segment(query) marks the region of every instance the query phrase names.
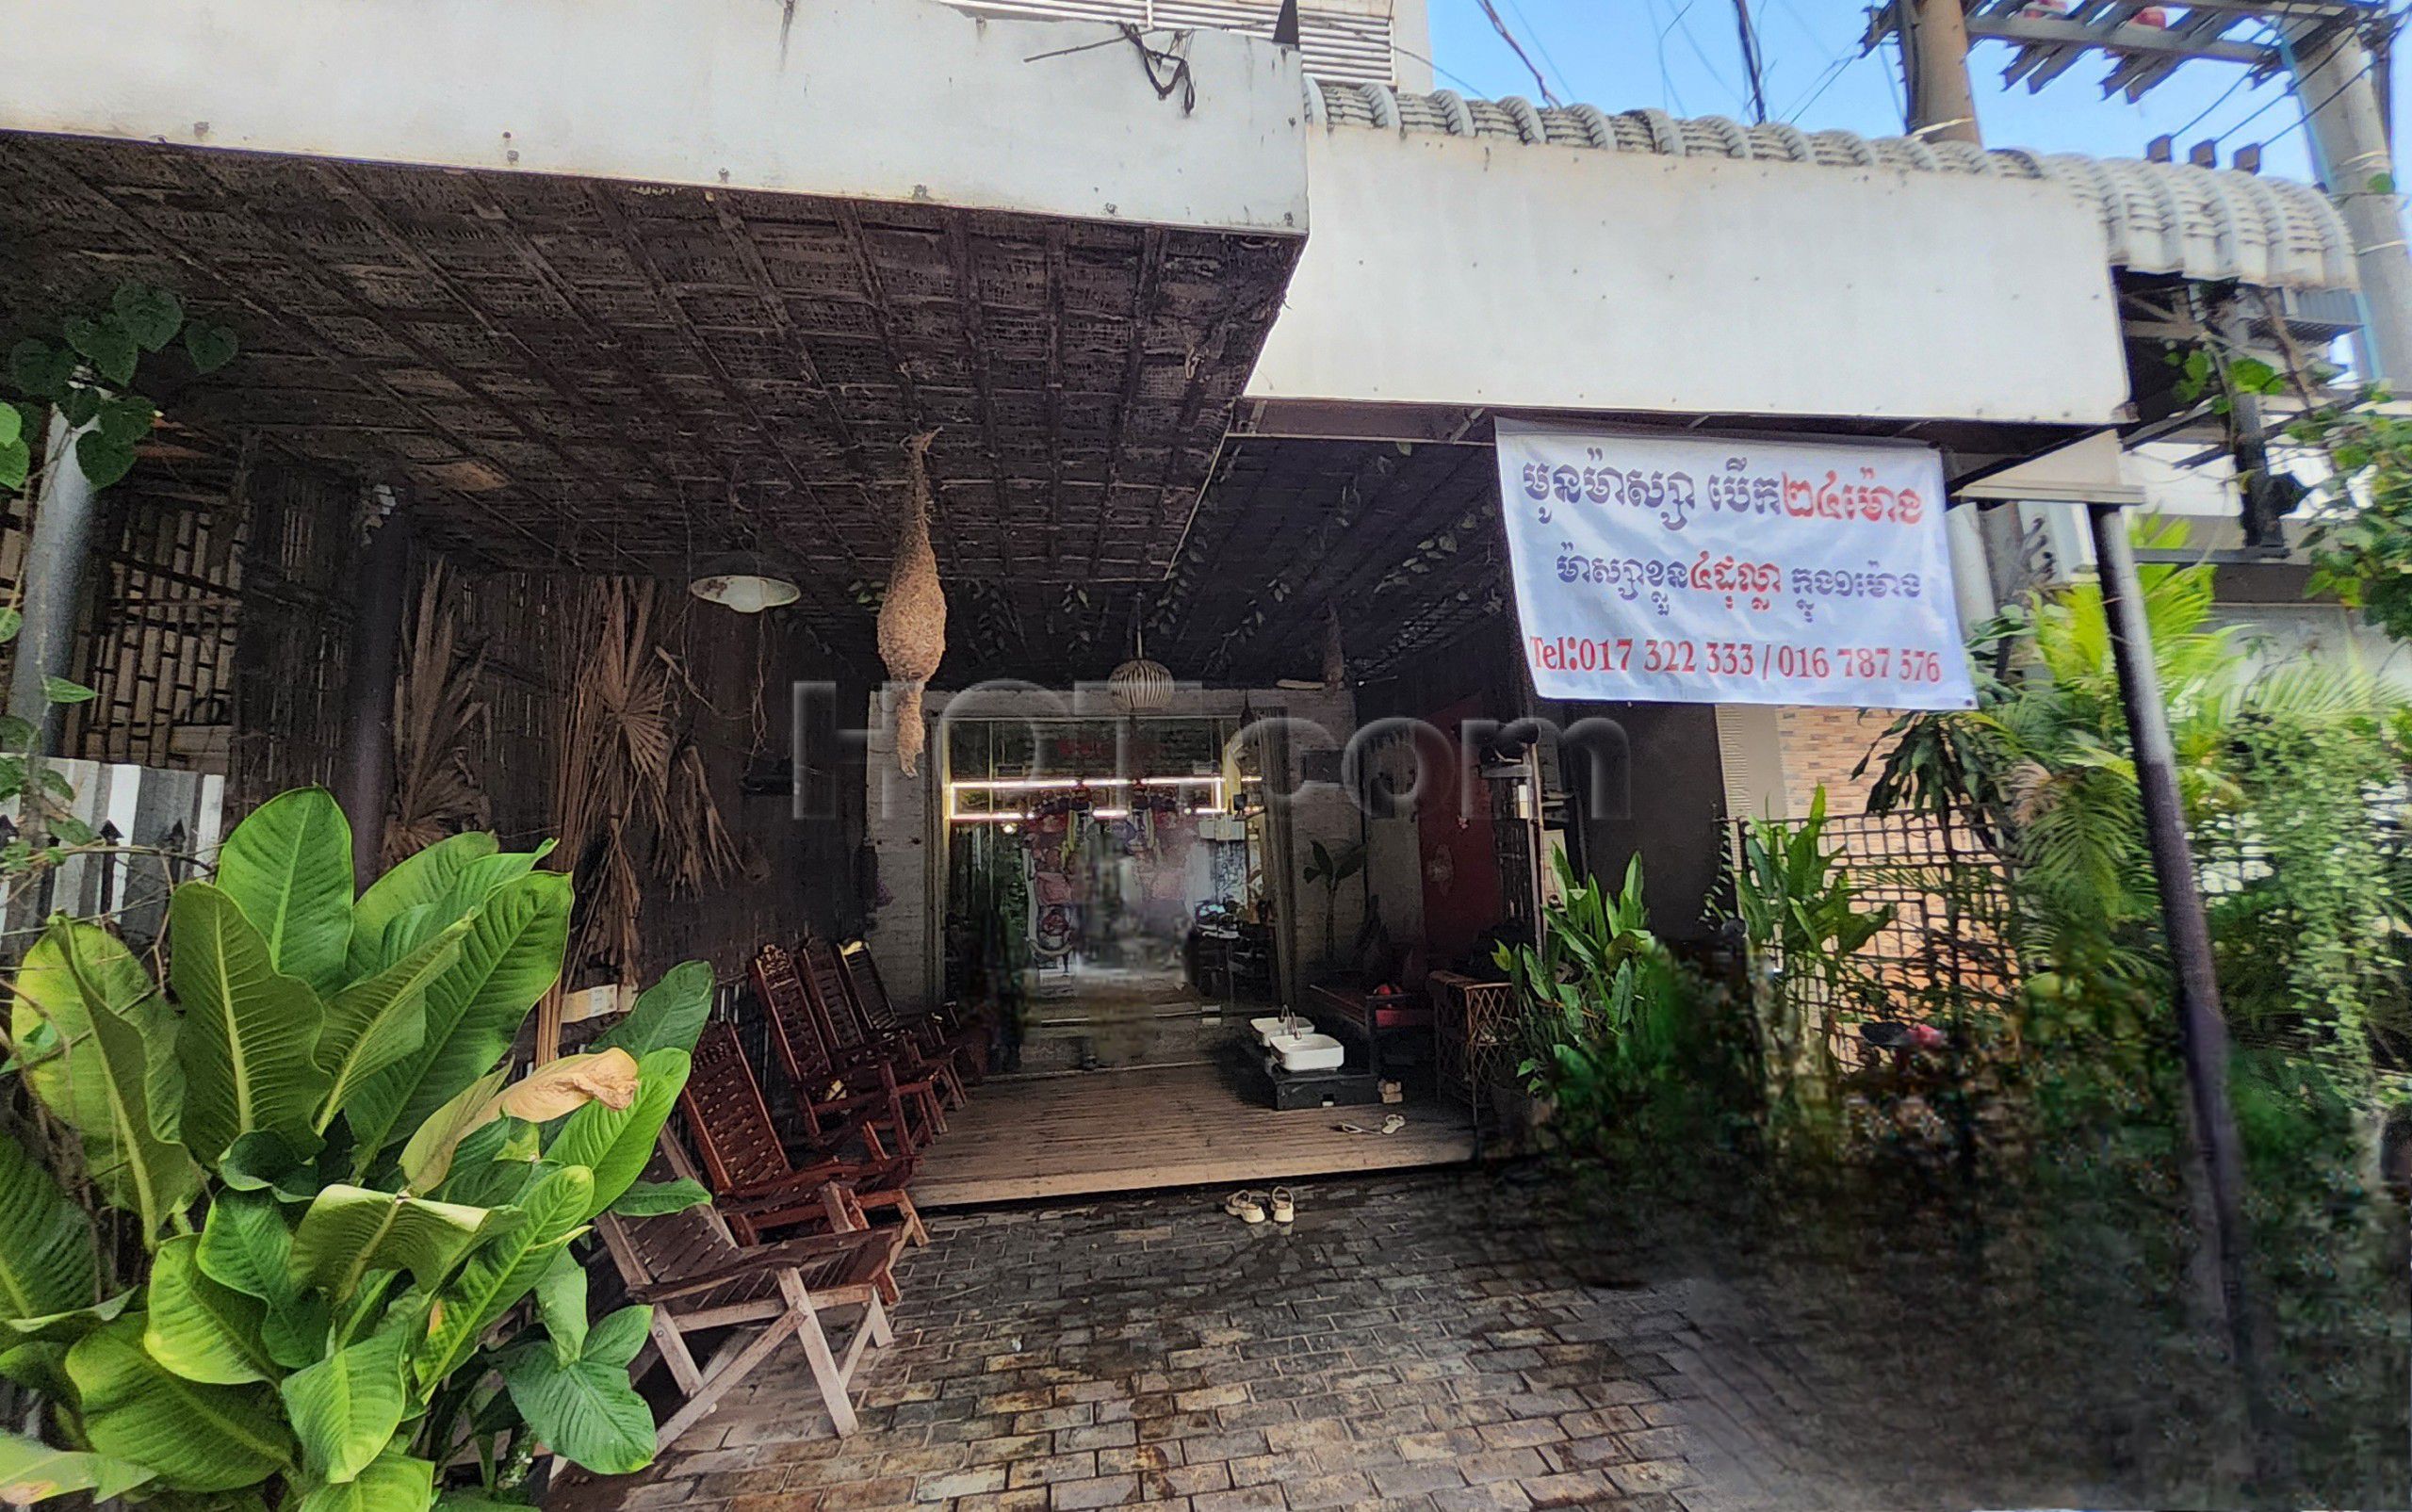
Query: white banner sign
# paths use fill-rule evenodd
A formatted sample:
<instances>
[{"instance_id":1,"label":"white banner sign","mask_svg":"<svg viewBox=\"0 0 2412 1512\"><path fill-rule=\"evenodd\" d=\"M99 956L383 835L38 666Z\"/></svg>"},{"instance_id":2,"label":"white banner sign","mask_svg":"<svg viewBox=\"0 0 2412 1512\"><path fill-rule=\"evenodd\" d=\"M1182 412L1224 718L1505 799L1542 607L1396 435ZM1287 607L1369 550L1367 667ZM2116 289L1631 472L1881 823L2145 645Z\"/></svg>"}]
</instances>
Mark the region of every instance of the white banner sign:
<instances>
[{"instance_id":1,"label":"white banner sign","mask_svg":"<svg viewBox=\"0 0 2412 1512\"><path fill-rule=\"evenodd\" d=\"M1521 627L1537 691L1545 698L1929 708L1968 707L1974 701L1953 595L1945 528L1940 457L1931 448L1880 444L1777 443L1601 433L1503 420L1496 427L1502 494Z\"/></svg>"}]
</instances>

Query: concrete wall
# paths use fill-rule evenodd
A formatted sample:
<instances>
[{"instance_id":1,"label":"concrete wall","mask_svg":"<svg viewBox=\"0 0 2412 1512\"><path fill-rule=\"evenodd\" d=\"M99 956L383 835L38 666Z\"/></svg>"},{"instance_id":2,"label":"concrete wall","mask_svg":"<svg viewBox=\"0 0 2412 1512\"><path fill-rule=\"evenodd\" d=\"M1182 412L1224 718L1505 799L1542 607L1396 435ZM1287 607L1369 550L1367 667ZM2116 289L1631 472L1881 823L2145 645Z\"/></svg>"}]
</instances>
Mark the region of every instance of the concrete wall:
<instances>
[{"instance_id":1,"label":"concrete wall","mask_svg":"<svg viewBox=\"0 0 2412 1512\"><path fill-rule=\"evenodd\" d=\"M1304 233L1306 213L1301 68L1296 53L1230 33L1196 32L1182 43L1196 104L1159 97L1139 57L1111 25L984 20L930 0L95 0L68 8L45 0L0 0L0 32L9 39L8 88L0 93L0 128L189 145L953 205L1165 225Z\"/></svg>"},{"instance_id":2,"label":"concrete wall","mask_svg":"<svg viewBox=\"0 0 2412 1512\"><path fill-rule=\"evenodd\" d=\"M1315 228L1247 391L1249 398L1473 405L1576 411L2107 423L2128 396L2102 231L2089 208L2049 184L1963 175L1679 157L1336 126L1312 133L1308 153Z\"/></svg>"}]
</instances>

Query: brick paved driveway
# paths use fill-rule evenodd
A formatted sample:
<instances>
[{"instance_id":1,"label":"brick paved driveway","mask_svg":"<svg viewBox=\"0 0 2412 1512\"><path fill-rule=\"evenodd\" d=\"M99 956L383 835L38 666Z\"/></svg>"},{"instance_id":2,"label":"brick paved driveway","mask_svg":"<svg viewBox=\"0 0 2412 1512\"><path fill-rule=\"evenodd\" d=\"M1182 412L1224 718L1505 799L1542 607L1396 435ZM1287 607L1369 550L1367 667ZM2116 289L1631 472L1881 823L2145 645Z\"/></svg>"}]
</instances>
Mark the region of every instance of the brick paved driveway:
<instances>
[{"instance_id":1,"label":"brick paved driveway","mask_svg":"<svg viewBox=\"0 0 2412 1512\"><path fill-rule=\"evenodd\" d=\"M1542 1196L1478 1176L1434 1174L1307 1186L1295 1227L1240 1226L1197 1193L934 1218L934 1246L907 1256L896 1347L865 1370L861 1433L834 1440L799 1362L763 1371L643 1477L557 1492L556 1506L710 1512L835 1512L885 1506L1076 1509L1143 1503L1200 1512L1247 1508L1591 1506L1691 1512L1731 1507L1901 1504L1812 1455L1790 1431L1814 1406L1807 1389L1724 1318L1733 1308L1698 1280L1578 1279L1584 1244L1541 1211Z\"/></svg>"}]
</instances>

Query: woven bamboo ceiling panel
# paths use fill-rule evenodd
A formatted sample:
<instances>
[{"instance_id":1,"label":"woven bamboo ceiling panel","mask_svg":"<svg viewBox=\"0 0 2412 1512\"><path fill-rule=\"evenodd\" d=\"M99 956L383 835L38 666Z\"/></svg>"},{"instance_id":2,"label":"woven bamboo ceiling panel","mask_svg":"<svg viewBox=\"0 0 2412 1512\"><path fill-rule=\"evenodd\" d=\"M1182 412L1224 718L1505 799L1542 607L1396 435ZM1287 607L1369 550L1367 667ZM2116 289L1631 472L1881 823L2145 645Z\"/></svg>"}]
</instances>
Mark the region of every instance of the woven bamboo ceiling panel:
<instances>
[{"instance_id":1,"label":"woven bamboo ceiling panel","mask_svg":"<svg viewBox=\"0 0 2412 1512\"><path fill-rule=\"evenodd\" d=\"M948 580L1033 595L1066 585L1161 580L1173 566L1236 397L1279 305L1299 242L899 205L0 136L0 227L12 265L0 301L9 340L134 277L163 285L241 335L242 356L170 404L180 419L403 490L424 533L488 565L683 574L703 554L766 545L804 569L807 613L838 643L859 642L869 621L850 586L884 580L908 434L936 428L934 534Z\"/></svg>"},{"instance_id":2,"label":"woven bamboo ceiling panel","mask_svg":"<svg viewBox=\"0 0 2412 1512\"><path fill-rule=\"evenodd\" d=\"M981 584L951 593L950 651L937 682L954 689L986 677L1024 677L1056 686L1101 677L1131 653L1135 620L1148 653L1183 681L1247 687L1321 675L1327 607L1337 612L1351 677L1373 679L1395 671L1410 658L1448 644L1478 622L1508 612L1493 450L1488 446L1233 437L1228 443L1171 573L1163 583L1121 586Z\"/></svg>"}]
</instances>

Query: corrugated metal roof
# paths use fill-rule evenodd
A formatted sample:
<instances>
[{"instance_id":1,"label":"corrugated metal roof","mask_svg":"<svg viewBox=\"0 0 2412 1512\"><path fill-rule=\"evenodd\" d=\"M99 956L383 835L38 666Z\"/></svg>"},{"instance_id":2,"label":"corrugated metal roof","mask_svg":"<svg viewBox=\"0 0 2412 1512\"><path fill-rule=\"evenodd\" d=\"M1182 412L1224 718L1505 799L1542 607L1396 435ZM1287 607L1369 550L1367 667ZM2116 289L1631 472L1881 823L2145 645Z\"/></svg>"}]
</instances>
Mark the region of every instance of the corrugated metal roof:
<instances>
[{"instance_id":1,"label":"corrugated metal roof","mask_svg":"<svg viewBox=\"0 0 2412 1512\"><path fill-rule=\"evenodd\" d=\"M1654 108L1608 114L1588 105L1540 108L1521 98L1469 99L1448 90L1421 94L1309 76L1308 113L1318 123L1493 138L1620 152L1999 176L2059 183L2091 204L2101 219L2114 267L2301 291L2357 287L2350 236L2332 201L2313 186L2234 171L1919 140L1909 138L1869 138L1840 130L1806 132L1782 122L1749 126L1722 117L1678 119Z\"/></svg>"}]
</instances>

